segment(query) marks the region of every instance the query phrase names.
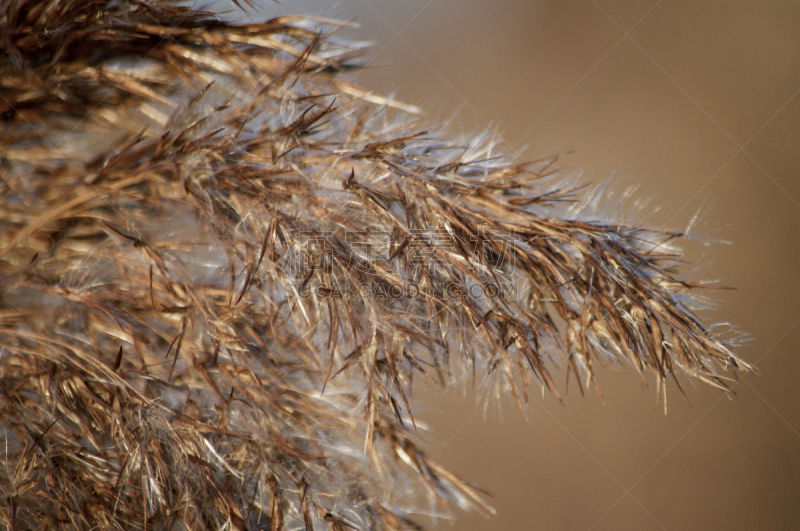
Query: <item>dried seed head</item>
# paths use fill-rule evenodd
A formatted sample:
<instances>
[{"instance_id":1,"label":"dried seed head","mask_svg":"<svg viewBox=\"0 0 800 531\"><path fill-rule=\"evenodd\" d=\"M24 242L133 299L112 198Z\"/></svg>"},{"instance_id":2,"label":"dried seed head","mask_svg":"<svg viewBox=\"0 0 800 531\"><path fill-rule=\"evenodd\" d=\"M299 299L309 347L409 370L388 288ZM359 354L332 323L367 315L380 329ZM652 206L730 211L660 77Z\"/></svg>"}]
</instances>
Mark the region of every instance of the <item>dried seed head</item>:
<instances>
[{"instance_id":1,"label":"dried seed head","mask_svg":"<svg viewBox=\"0 0 800 531\"><path fill-rule=\"evenodd\" d=\"M558 395L552 367L562 365L581 390L592 383L596 365L621 363L664 381L682 373L720 387L747 367L692 311L693 284L680 279L680 257L671 245L685 235L600 220L573 205L585 200L577 191L559 187L554 157L517 165L498 156L491 140L462 144L419 126L410 108L359 90L337 77L363 53L299 17L236 26L170 1L0 0L0 113L2 117L0 198L0 383L4 453L0 461L0 517L8 528L311 529L415 529L414 514L446 501L490 511L479 492L434 462L418 446L409 402L414 375L446 383L463 374L504 385L522 407L532 379Z\"/></svg>"}]
</instances>

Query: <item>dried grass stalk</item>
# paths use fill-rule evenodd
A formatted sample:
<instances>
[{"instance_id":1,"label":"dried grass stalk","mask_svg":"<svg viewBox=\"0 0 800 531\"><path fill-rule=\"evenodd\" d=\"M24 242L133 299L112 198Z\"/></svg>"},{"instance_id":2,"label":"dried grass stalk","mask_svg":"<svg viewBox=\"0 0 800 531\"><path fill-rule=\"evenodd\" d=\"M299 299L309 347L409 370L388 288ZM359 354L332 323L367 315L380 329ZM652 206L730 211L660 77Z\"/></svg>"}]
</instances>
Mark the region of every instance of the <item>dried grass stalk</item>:
<instances>
[{"instance_id":1,"label":"dried grass stalk","mask_svg":"<svg viewBox=\"0 0 800 531\"><path fill-rule=\"evenodd\" d=\"M414 514L444 501L489 510L480 493L431 460L418 446L409 400L415 375L446 383L465 375L509 390L522 406L531 380L557 393L552 366L560 363L583 391L597 365L622 363L655 376L660 385L678 372L726 388L720 369L748 369L691 311L693 284L679 279L680 258L669 245L684 235L594 219L552 176L556 158L515 165L499 155L490 139L461 143L420 127L408 108L351 87L336 74L355 65L363 50L339 41L300 18L284 17L257 24L233 25L167 0L1 0L0 5L0 172L0 402L3 450L0 462L0 522L11 529L415 529Z\"/></svg>"}]
</instances>

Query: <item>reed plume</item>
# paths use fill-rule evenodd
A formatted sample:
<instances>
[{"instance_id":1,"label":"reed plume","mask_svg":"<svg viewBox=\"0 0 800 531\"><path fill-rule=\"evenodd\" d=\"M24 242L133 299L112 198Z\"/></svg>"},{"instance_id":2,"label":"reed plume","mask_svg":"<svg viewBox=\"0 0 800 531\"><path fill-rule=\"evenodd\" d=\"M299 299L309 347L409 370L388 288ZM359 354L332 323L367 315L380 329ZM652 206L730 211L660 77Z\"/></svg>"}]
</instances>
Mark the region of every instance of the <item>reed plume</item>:
<instances>
[{"instance_id":1,"label":"reed plume","mask_svg":"<svg viewBox=\"0 0 800 531\"><path fill-rule=\"evenodd\" d=\"M531 384L561 395L569 382L583 393L600 365L626 365L665 388L667 378L697 379L724 389L747 365L693 311L696 284L681 279L680 232L655 230L599 217L585 194L565 186L555 171L557 156L520 164L504 156L490 138L461 141L423 125L412 109L344 82L340 72L357 67L365 50L329 35L337 26L293 17L237 25L169 0L0 0L0 383L0 521L8 529L420 529L416 514L445 503L490 510L481 492L435 462L420 447L410 399L415 378L446 385L462 377L509 392L523 408Z\"/></svg>"}]
</instances>

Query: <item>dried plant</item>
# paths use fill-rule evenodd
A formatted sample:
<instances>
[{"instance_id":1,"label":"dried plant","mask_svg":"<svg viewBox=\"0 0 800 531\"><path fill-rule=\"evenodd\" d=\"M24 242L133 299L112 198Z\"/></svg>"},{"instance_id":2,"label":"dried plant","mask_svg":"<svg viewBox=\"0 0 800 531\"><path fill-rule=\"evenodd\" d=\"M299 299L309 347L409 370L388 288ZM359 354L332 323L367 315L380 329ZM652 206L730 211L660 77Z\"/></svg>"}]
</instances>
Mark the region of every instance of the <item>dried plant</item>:
<instances>
[{"instance_id":1,"label":"dried plant","mask_svg":"<svg viewBox=\"0 0 800 531\"><path fill-rule=\"evenodd\" d=\"M342 80L339 72L356 66L363 51L329 35L337 27L288 17L238 26L167 0L0 0L0 199L0 451L0 518L7 529L417 529L415 514L447 503L490 510L481 493L430 459L420 448L410 405L413 379L421 376L443 385L463 377L511 393L522 408L532 381L558 395L554 366L583 392L598 365L629 365L644 376L652 372L660 387L681 373L724 389L738 371L749 369L692 311L695 284L682 280L675 242L685 235L597 219L585 196L558 183L554 157L516 165L500 155L490 138L461 142L420 126L411 108L360 90Z\"/></svg>"}]
</instances>

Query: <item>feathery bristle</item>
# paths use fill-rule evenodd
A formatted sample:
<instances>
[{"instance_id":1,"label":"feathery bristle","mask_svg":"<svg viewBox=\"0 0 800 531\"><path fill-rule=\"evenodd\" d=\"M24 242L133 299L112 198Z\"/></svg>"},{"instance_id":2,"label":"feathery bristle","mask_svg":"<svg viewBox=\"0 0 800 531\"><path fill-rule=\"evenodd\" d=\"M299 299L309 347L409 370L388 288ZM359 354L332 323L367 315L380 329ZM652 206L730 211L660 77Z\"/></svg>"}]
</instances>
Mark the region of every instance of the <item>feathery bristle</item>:
<instances>
[{"instance_id":1,"label":"feathery bristle","mask_svg":"<svg viewBox=\"0 0 800 531\"><path fill-rule=\"evenodd\" d=\"M664 381L681 373L725 389L729 378L750 367L691 312L694 284L680 279L681 260L672 244L685 235L603 220L572 206L584 196L558 185L554 157L518 165L501 156L493 142L459 143L420 125L408 107L352 87L337 74L355 66L364 50L326 35L333 28L292 17L236 26L168 0L0 0L0 113L3 123L0 138L0 380L3 456L0 460L0 520L11 529L416 529L414 514L446 502L490 511L480 492L437 464L419 448L409 400L415 376L446 384L463 373L480 380L498 377L522 408L531 380L559 395L553 368L561 365L583 393L598 365L622 363Z\"/></svg>"}]
</instances>

